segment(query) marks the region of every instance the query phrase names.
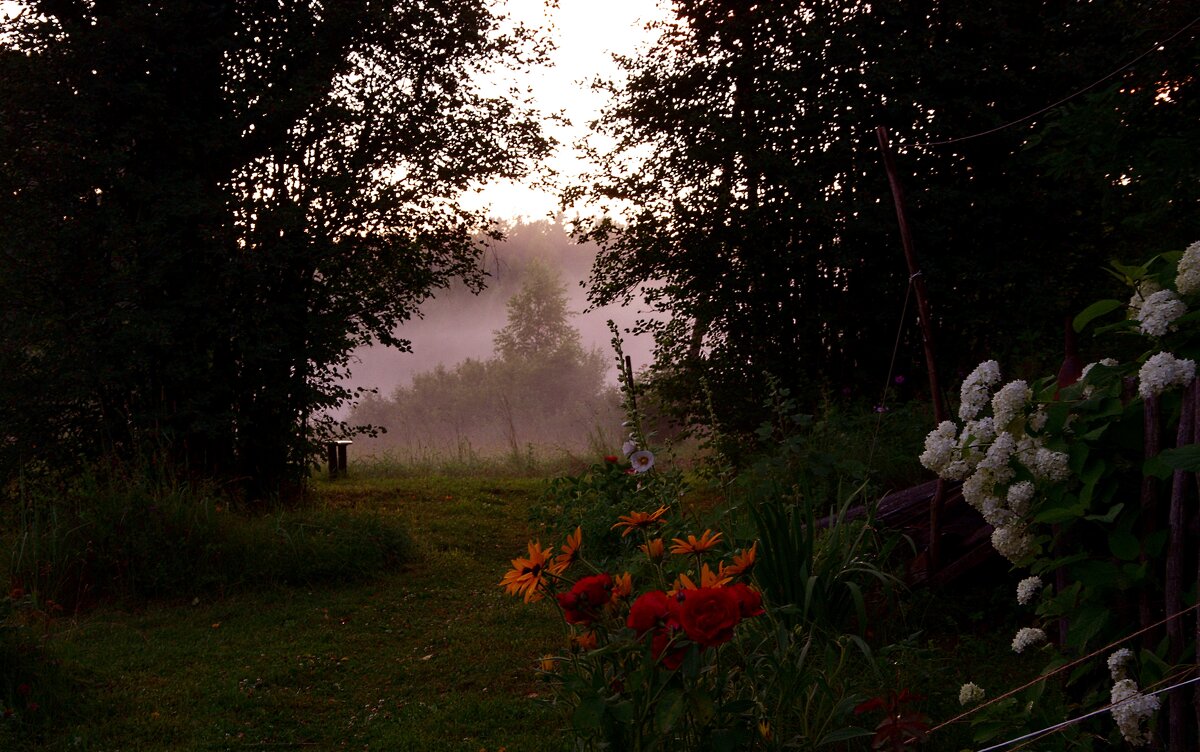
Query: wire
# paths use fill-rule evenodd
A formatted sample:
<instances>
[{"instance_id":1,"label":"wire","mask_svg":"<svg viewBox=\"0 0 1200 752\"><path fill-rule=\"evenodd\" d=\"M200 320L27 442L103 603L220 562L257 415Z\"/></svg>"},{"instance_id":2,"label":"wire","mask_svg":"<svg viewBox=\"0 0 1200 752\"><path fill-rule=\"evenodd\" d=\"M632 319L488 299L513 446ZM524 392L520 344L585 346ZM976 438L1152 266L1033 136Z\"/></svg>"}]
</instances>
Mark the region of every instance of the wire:
<instances>
[{"instance_id":1,"label":"wire","mask_svg":"<svg viewBox=\"0 0 1200 752\"><path fill-rule=\"evenodd\" d=\"M1039 110L1007 123L974 134L939 141L919 142L907 145L913 147L928 147L948 145L977 138L998 132L1036 117L1062 105L1078 96L1087 92L1127 69L1148 55L1174 39L1200 21L1199 16L1166 38L1156 42L1147 50L1106 75L1085 87Z\"/></svg>"},{"instance_id":2,"label":"wire","mask_svg":"<svg viewBox=\"0 0 1200 752\"><path fill-rule=\"evenodd\" d=\"M1075 724L1090 717L1097 715L1132 701L1133 697L1119 702L1110 704L1085 714L1024 735L977 751L978 752L992 752L1016 743L1049 734ZM1195 677L1174 685L1145 694L1146 697L1153 696L1163 693L1200 681L1200 677Z\"/></svg>"},{"instance_id":3,"label":"wire","mask_svg":"<svg viewBox=\"0 0 1200 752\"><path fill-rule=\"evenodd\" d=\"M965 718L1051 677L1076 666L1126 641L1152 630L1184 615L1200 607L1199 602L1144 628L1116 640L1101 648L1039 676L1032 680L993 699L972 708L939 724L928 730L927 734L931 735L934 732Z\"/></svg>"}]
</instances>

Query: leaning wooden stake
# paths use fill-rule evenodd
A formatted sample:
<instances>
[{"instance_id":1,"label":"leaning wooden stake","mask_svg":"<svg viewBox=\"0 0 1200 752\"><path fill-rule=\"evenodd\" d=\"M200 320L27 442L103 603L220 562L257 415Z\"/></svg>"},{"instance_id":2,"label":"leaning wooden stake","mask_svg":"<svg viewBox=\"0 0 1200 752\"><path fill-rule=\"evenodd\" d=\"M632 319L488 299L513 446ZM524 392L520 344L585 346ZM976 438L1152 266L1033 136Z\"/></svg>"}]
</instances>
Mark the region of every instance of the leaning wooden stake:
<instances>
[{"instance_id":1,"label":"leaning wooden stake","mask_svg":"<svg viewBox=\"0 0 1200 752\"><path fill-rule=\"evenodd\" d=\"M1149 558L1144 548L1145 542L1157 529L1157 485L1155 477L1149 473L1145 473L1142 480L1140 502L1141 532L1143 548L1139 556L1139 563L1146 565ZM1160 429L1160 404L1158 395L1151 395L1144 400L1144 458L1149 459L1158 455L1161 447L1159 437ZM1157 621L1148 586L1143 586L1139 593L1139 619L1141 627L1145 628ZM1152 631L1142 635L1143 647L1153 650L1157 637Z\"/></svg>"},{"instance_id":2,"label":"leaning wooden stake","mask_svg":"<svg viewBox=\"0 0 1200 752\"><path fill-rule=\"evenodd\" d=\"M1168 543L1166 563L1164 595L1164 608L1167 616L1182 611L1186 520L1184 504L1187 474L1184 470L1175 470L1173 474L1170 502L1168 513ZM1183 749L1187 725L1185 718L1187 703L1185 695L1179 691L1170 695L1168 709L1168 741L1172 749ZM1181 448L1191 443L1195 408L1193 390L1190 385L1184 393L1175 446ZM1184 637L1184 618L1178 617L1167 621L1166 628L1169 644L1168 656L1171 663L1178 663L1183 651Z\"/></svg>"},{"instance_id":3,"label":"leaning wooden stake","mask_svg":"<svg viewBox=\"0 0 1200 752\"><path fill-rule=\"evenodd\" d=\"M948 417L938 379L932 326L925 281L917 263L911 235L907 220L905 199L886 130L883 126L877 126L876 132L895 205L903 250L917 303L918 317L934 410L935 424L939 424ZM930 508L930 541L928 555L929 573L935 572L940 567L940 518L945 495L945 483L939 478Z\"/></svg>"}]
</instances>

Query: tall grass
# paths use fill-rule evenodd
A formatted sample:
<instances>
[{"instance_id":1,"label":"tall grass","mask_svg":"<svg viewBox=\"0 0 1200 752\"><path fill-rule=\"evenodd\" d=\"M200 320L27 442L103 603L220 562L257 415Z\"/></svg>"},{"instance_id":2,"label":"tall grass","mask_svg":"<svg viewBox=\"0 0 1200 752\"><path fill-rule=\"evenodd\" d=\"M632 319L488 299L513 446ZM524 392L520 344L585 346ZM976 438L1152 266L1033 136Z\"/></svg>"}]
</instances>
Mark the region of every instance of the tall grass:
<instances>
[{"instance_id":1,"label":"tall grass","mask_svg":"<svg viewBox=\"0 0 1200 752\"><path fill-rule=\"evenodd\" d=\"M13 586L28 594L36 608L60 607L69 611L88 606L103 597L189 597L201 592L271 585L359 579L382 569L392 568L411 557L412 544L400 520L380 515L349 514L315 507L287 508L280 506L266 513L242 511L210 487L179 481L146 471L120 472L109 470L91 472L66 487L23 487L6 537L11 543L9 574Z\"/></svg>"}]
</instances>

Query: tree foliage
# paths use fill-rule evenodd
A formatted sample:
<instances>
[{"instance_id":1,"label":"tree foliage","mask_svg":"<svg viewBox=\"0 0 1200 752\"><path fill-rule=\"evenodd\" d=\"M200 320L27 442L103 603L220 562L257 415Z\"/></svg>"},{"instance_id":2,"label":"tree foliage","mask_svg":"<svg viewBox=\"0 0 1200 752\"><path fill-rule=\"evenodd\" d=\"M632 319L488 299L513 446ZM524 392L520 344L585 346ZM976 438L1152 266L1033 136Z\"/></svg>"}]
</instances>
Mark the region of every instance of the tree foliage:
<instances>
[{"instance_id":1,"label":"tree foliage","mask_svg":"<svg viewBox=\"0 0 1200 752\"><path fill-rule=\"evenodd\" d=\"M195 471L251 480L252 492L270 492L299 477L316 441L340 430L324 412L353 396L342 384L351 350L372 340L405 348L394 332L433 290L460 276L478 287L481 217L459 206L456 196L491 176L517 176L547 146L521 100L486 95L473 81L489 66L519 64L542 53L527 29L509 29L484 5L464 0L261 4L206 0L130 4L44 0L5 24L0 59L0 206L4 326L0 330L0 415L5 463L162 451Z\"/></svg>"},{"instance_id":2,"label":"tree foliage","mask_svg":"<svg viewBox=\"0 0 1200 752\"><path fill-rule=\"evenodd\" d=\"M684 412L703 414L695 379L708 378L725 426L749 428L761 419L755 397L769 372L816 403L823 391L875 392L885 382L909 279L899 247L895 214L873 129L885 124L898 146L917 249L935 307L943 370L967 368L981 352L1028 353L1039 345L1050 362L1060 351L1062 321L1098 282L1103 258L1147 237L1126 232L1129 225L1155 223L1162 250L1199 233L1200 159L1179 147L1198 136L1195 28L1095 90L1028 123L1004 126L1104 77L1118 64L1190 22L1186 3L1009 2L993 8L965 2L878 4L826 0L798 5L721 0L678 0L655 45L639 56L622 59L626 80L600 84L613 98L594 128L606 146L592 148L600 169L565 195L568 202L590 198L615 211L579 222L577 235L603 245L593 270L592 301L599 304L642 297L669 319L644 324L658 339L655 381ZM920 376L920 349L909 303L899 368ZM933 142L992 130L989 135L948 144ZM1169 88L1169 103L1151 93Z\"/></svg>"}]
</instances>

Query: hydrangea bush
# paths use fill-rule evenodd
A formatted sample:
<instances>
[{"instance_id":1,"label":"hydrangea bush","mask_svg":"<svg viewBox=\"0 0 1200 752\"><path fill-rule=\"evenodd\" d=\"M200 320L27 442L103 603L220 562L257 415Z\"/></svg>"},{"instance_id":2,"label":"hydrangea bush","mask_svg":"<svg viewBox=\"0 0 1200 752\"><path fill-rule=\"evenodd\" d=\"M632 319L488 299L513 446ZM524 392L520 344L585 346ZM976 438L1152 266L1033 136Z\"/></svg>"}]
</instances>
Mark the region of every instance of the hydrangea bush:
<instances>
[{"instance_id":1,"label":"hydrangea bush","mask_svg":"<svg viewBox=\"0 0 1200 752\"><path fill-rule=\"evenodd\" d=\"M1145 620L1147 604L1154 604L1155 621L1172 605L1164 597L1165 565L1169 552L1163 491L1154 484L1180 471L1200 472L1200 454L1192 444L1145 458L1146 429L1178 425L1185 394L1194 388L1200 339L1200 241L1179 252L1160 255L1138 267L1113 263L1111 272L1131 288L1129 300L1105 300L1092 305L1075 319L1076 331L1117 313L1123 316L1098 328L1096 334L1140 342L1144 352L1130 361L1102 358L1073 373L1029 383L1021 379L1005 382L999 362L982 362L961 385L958 421L945 421L927 436L920 462L944 479L962 481L963 498L992 526L992 546L1025 575L1016 587L1016 603L1031 610L1030 623L1013 637L1014 652L1043 650L1051 654L1052 666L1120 640ZM1158 698L1141 694L1132 671L1134 652L1126 649L1115 654L1107 675L1100 660L1076 670L1067 685L1083 709L1111 702L1119 735L1132 745L1151 742ZM1194 652L1195 639L1183 644L1158 643L1156 651L1142 647L1140 660L1143 682L1168 681L1187 667L1172 667L1169 661ZM964 703L979 696L972 684L963 690ZM1131 647L1146 645L1140 638Z\"/></svg>"}]
</instances>

